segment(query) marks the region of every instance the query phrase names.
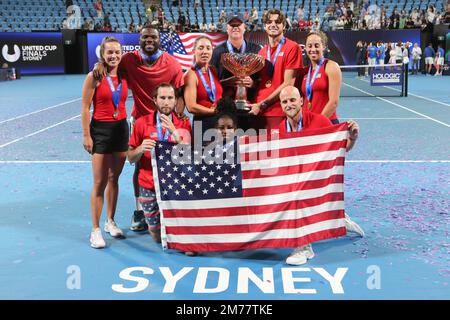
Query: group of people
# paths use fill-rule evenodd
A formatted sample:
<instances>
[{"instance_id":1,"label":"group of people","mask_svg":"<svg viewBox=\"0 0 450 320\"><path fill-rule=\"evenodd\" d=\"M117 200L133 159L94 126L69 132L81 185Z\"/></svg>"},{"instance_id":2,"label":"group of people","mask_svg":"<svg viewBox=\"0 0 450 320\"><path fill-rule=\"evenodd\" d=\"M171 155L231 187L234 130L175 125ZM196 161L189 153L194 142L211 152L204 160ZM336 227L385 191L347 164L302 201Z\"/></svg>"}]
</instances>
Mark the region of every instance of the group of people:
<instances>
[{"instance_id":1,"label":"group of people","mask_svg":"<svg viewBox=\"0 0 450 320\"><path fill-rule=\"evenodd\" d=\"M438 45L437 50L434 50L434 49L431 43L429 43L427 47L424 49L425 65L425 71L427 75L432 73L432 67L434 66L436 70L436 71L434 75L437 76L441 76L442 74L445 62L445 52L441 44ZM420 60L420 55L419 58Z\"/></svg>"},{"instance_id":2,"label":"group of people","mask_svg":"<svg viewBox=\"0 0 450 320\"><path fill-rule=\"evenodd\" d=\"M90 238L91 247L102 248L106 246L100 227L100 219L106 193L107 217L103 230L114 237L123 237L124 233L116 224L114 218L119 190L118 180L126 158L136 166L133 181L136 203L130 229L136 231L148 230L154 240L160 242L160 217L153 176L150 152L158 141L189 144L198 137L192 134L193 130L207 134L208 128L224 139L231 139L238 129L261 129L282 132L294 132L338 124L337 110L341 83L340 68L336 62L324 58L323 53L327 45L326 35L320 32L311 32L306 38L306 51L311 65L304 68L302 64L302 53L299 44L285 37L286 19L284 13L277 9L270 9L263 17L264 27L268 37L268 44L262 48L244 39L245 28L244 20L239 13L227 17L228 40L214 49L211 39L205 36L198 37L194 44L194 65L187 73L183 74L181 66L175 58L160 49L159 30L150 24L143 27L140 33L140 50L123 54L118 40L112 37L104 37L100 49L101 59L87 76L83 86L82 113L83 139L84 148L91 154L94 181L91 196L92 221L93 227ZM242 78L235 77L224 68L220 61L221 54L228 53L256 53L267 59L264 68L255 75ZM315 255L310 244L295 249L285 262L294 265L304 264ZM235 90L239 84L248 88L248 111L237 112L234 102ZM358 123L348 120L349 137L347 143L347 151L352 148L359 134ZM131 114L129 134L125 104L129 87L133 92L134 103ZM347 230L363 236L365 232L345 214L345 223ZM193 116L193 127L185 112L185 106ZM213 142L201 137L203 144ZM91 103L93 107L92 119L89 114ZM193 251L185 255L196 255Z\"/></svg>"},{"instance_id":3,"label":"group of people","mask_svg":"<svg viewBox=\"0 0 450 320\"><path fill-rule=\"evenodd\" d=\"M382 66L389 64L398 64L407 63L411 64L411 73L416 75L421 68L421 64L422 54L424 57L425 66L424 70L427 74L431 74L431 68L435 65L436 71L435 75L442 75L442 72L444 64L444 58L445 52L440 43L436 51L435 51L431 43L426 47L423 53L421 48L416 42L411 46L411 42L383 43L382 41L372 42L358 41L355 51L356 57L356 63L359 65L377 66ZM367 75L367 69L361 68L357 75L361 77Z\"/></svg>"}]
</instances>

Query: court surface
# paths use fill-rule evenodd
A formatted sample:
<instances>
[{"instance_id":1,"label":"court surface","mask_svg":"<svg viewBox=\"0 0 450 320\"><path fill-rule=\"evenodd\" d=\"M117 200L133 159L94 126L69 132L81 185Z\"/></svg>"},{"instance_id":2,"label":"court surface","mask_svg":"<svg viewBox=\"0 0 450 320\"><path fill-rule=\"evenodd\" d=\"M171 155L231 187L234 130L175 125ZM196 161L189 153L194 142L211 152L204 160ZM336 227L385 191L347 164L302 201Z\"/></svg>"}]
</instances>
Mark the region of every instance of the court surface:
<instances>
[{"instance_id":1,"label":"court surface","mask_svg":"<svg viewBox=\"0 0 450 320\"><path fill-rule=\"evenodd\" d=\"M366 237L347 236L314 244L316 257L301 267L287 266L284 261L292 249L265 249L234 252L208 253L193 258L172 250L164 251L145 233L136 233L128 230L134 203L131 181L133 167L126 163L120 179L120 191L116 220L126 233L126 239L113 239L104 234L108 247L102 250L94 250L88 245L91 226L89 201L92 179L89 155L83 150L80 116L82 75L24 77L21 81L0 82L0 299L122 299L175 300L228 299L241 300L348 299L450 299L450 231L449 227L450 195L450 77L410 77L410 93L407 98L389 97L342 98L338 110L339 119L355 119L361 126L360 140L347 157L345 175L346 212L365 229ZM147 274L137 270L130 275L142 278L142 292L120 293L113 290L113 284L133 289L138 282L122 279L119 275L125 268L146 267ZM340 288L331 286L324 274L337 275L344 273ZM252 282L245 288L244 276L251 273L263 280ZM170 275L185 273L178 281L165 281Z\"/></svg>"}]
</instances>

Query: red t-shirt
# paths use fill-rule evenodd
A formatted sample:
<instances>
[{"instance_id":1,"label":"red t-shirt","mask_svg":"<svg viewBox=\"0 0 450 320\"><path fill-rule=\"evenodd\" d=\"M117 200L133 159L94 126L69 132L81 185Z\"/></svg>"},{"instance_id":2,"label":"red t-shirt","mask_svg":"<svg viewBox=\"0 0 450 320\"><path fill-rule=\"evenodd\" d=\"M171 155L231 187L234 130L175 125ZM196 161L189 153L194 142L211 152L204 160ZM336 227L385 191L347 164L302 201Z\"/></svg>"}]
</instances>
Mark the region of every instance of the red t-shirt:
<instances>
[{"instance_id":1,"label":"red t-shirt","mask_svg":"<svg viewBox=\"0 0 450 320\"><path fill-rule=\"evenodd\" d=\"M320 114L316 114L311 112L309 112L302 110L303 111L304 111L302 115L302 125L301 130L304 130L317 129L333 125L330 120L326 117ZM278 127L278 132L281 134L286 134L287 130L286 126L287 118L285 118L280 124ZM294 131L297 128L293 128Z\"/></svg>"},{"instance_id":2,"label":"red t-shirt","mask_svg":"<svg viewBox=\"0 0 450 320\"><path fill-rule=\"evenodd\" d=\"M150 139L158 141L158 136L156 126L156 116L157 112L153 112L153 113L140 117L136 122L128 144L131 148L136 148L141 145L144 139ZM154 190L154 185L151 161L151 152L145 152L139 160L139 174L138 179L139 185L147 189ZM188 119L182 120L179 119L173 111L172 116L172 120L176 129L184 129L179 132L185 142L190 142L192 132L190 123ZM168 142L174 142L172 135L170 134ZM165 131L164 128L162 134L165 135Z\"/></svg>"},{"instance_id":3,"label":"red t-shirt","mask_svg":"<svg viewBox=\"0 0 450 320\"><path fill-rule=\"evenodd\" d=\"M209 98L206 89L200 77L197 72L197 70L193 67L192 69L196 76L198 81L197 90L197 103L205 107L209 108L220 99L222 98L223 89L218 78L217 72L214 70L216 69L209 67L212 72L214 80L216 91L215 101L213 103ZM209 77L209 72L204 72L203 74L206 81L211 89L211 81Z\"/></svg>"},{"instance_id":4,"label":"red t-shirt","mask_svg":"<svg viewBox=\"0 0 450 320\"><path fill-rule=\"evenodd\" d=\"M180 63L176 59L165 51L153 66L149 67L143 64L139 49L135 51L127 53L123 55L119 68L120 71L126 72L133 93L134 103L132 111L132 115L135 119L148 114L156 109L153 98L154 90L160 83L165 82L172 84L177 88L184 86L184 79Z\"/></svg>"},{"instance_id":5,"label":"red t-shirt","mask_svg":"<svg viewBox=\"0 0 450 320\"><path fill-rule=\"evenodd\" d=\"M99 121L109 122L118 121L126 118L127 116L126 109L125 105L128 94L128 87L126 79L121 78L122 87L118 109L118 116L116 120L113 116L115 109L112 98L112 93L108 81L105 76L95 90L93 98L93 119ZM112 81L115 89L117 90L119 83L119 78L116 76L111 76Z\"/></svg>"},{"instance_id":6,"label":"red t-shirt","mask_svg":"<svg viewBox=\"0 0 450 320\"><path fill-rule=\"evenodd\" d=\"M328 60L326 58L325 61L320 68L312 87L312 95L311 108L309 111L314 113L321 114L325 106L329 100L328 89L329 91L329 82L328 77L325 71L325 68ZM301 91L304 97L304 101L303 108L307 108L309 100L306 94L306 85L307 77L309 66L304 69L303 75L303 79L301 83ZM336 111L331 115L330 120L337 119ZM314 73L312 69L311 74L311 79Z\"/></svg>"},{"instance_id":7,"label":"red t-shirt","mask_svg":"<svg viewBox=\"0 0 450 320\"><path fill-rule=\"evenodd\" d=\"M258 54L266 58L266 63L263 69L260 71L261 81L258 87L256 101L261 102L276 90L284 81L284 71L288 69L299 70L302 66L302 54L300 46L295 42L286 38L286 41L280 51L275 64L272 79L269 78L268 73L268 66L269 62L267 57L268 45L264 46L259 52ZM284 116L279 101L276 102L260 112L261 116ZM272 62L276 51L276 47L271 49L271 55L270 59ZM271 87L266 87L267 80L271 80Z\"/></svg>"}]
</instances>

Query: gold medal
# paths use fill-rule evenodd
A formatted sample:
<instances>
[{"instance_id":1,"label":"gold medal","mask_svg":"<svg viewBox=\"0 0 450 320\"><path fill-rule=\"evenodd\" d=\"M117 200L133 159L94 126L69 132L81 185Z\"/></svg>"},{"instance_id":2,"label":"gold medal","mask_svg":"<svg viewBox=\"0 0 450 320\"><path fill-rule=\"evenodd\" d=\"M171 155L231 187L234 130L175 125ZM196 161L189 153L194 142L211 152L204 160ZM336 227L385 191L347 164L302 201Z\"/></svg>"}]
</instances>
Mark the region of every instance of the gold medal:
<instances>
[{"instance_id":1,"label":"gold medal","mask_svg":"<svg viewBox=\"0 0 450 320\"><path fill-rule=\"evenodd\" d=\"M310 110L312 105L311 106L311 102L308 102L307 106L308 110Z\"/></svg>"},{"instance_id":2,"label":"gold medal","mask_svg":"<svg viewBox=\"0 0 450 320\"><path fill-rule=\"evenodd\" d=\"M266 88L267 88L271 87L272 83L271 80L267 80L265 84Z\"/></svg>"},{"instance_id":3,"label":"gold medal","mask_svg":"<svg viewBox=\"0 0 450 320\"><path fill-rule=\"evenodd\" d=\"M117 119L118 117L118 113L116 110L113 114L114 119Z\"/></svg>"}]
</instances>

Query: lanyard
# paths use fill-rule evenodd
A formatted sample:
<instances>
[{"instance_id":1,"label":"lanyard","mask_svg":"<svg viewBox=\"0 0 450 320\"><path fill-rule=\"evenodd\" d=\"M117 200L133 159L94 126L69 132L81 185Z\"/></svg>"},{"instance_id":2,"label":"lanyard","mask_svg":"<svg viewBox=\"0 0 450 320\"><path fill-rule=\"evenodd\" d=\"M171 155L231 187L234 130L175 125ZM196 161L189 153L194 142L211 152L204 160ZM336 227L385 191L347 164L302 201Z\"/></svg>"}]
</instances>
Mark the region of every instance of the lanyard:
<instances>
[{"instance_id":1,"label":"lanyard","mask_svg":"<svg viewBox=\"0 0 450 320\"><path fill-rule=\"evenodd\" d=\"M158 49L156 53L152 55L149 56L144 53L143 50L140 51L142 58L147 61L152 62L158 59L163 53L164 52Z\"/></svg>"},{"instance_id":2,"label":"lanyard","mask_svg":"<svg viewBox=\"0 0 450 320\"><path fill-rule=\"evenodd\" d=\"M271 49L270 44L268 45L267 54L267 59L270 63L268 65L268 74L270 78L272 78L274 71L275 64L278 56L282 47L286 41L286 37L282 37L278 45L277 46L273 60L274 61L269 60L271 59Z\"/></svg>"},{"instance_id":3,"label":"lanyard","mask_svg":"<svg viewBox=\"0 0 450 320\"><path fill-rule=\"evenodd\" d=\"M321 67L324 62L324 61L323 57L319 62L319 64L317 65L313 76L311 80L311 75L312 65L310 65L306 81L306 92L308 100L310 103L312 100L312 87L316 78Z\"/></svg>"},{"instance_id":4,"label":"lanyard","mask_svg":"<svg viewBox=\"0 0 450 320\"><path fill-rule=\"evenodd\" d=\"M208 84L202 72L200 67L196 64L194 66L204 86L209 98L211 102L215 103L216 93L215 80L212 73L210 68L208 67L209 78L211 83L211 88Z\"/></svg>"},{"instance_id":5,"label":"lanyard","mask_svg":"<svg viewBox=\"0 0 450 320\"><path fill-rule=\"evenodd\" d=\"M165 131L164 137L162 131L163 130L159 112L157 112L156 117L157 124L156 124L158 139L158 141L168 141L169 137L169 131L167 128ZM170 118L172 121L172 114L170 114Z\"/></svg>"},{"instance_id":6,"label":"lanyard","mask_svg":"<svg viewBox=\"0 0 450 320\"><path fill-rule=\"evenodd\" d=\"M234 50L234 49L230 41L227 41L226 44L227 44L227 48L229 53L235 53ZM246 41L244 40L242 45L240 49L240 54L244 54L246 51Z\"/></svg>"},{"instance_id":7,"label":"lanyard","mask_svg":"<svg viewBox=\"0 0 450 320\"><path fill-rule=\"evenodd\" d=\"M299 132L302 128L302 118L301 116L297 124L297 130L295 131ZM292 132L292 129L290 124L287 118L286 121L286 132Z\"/></svg>"},{"instance_id":8,"label":"lanyard","mask_svg":"<svg viewBox=\"0 0 450 320\"><path fill-rule=\"evenodd\" d=\"M112 95L112 98L115 110L117 110L119 105L121 93L122 85L121 81L117 87L117 91L115 88L112 80L110 76L108 74L107 79Z\"/></svg>"}]
</instances>

